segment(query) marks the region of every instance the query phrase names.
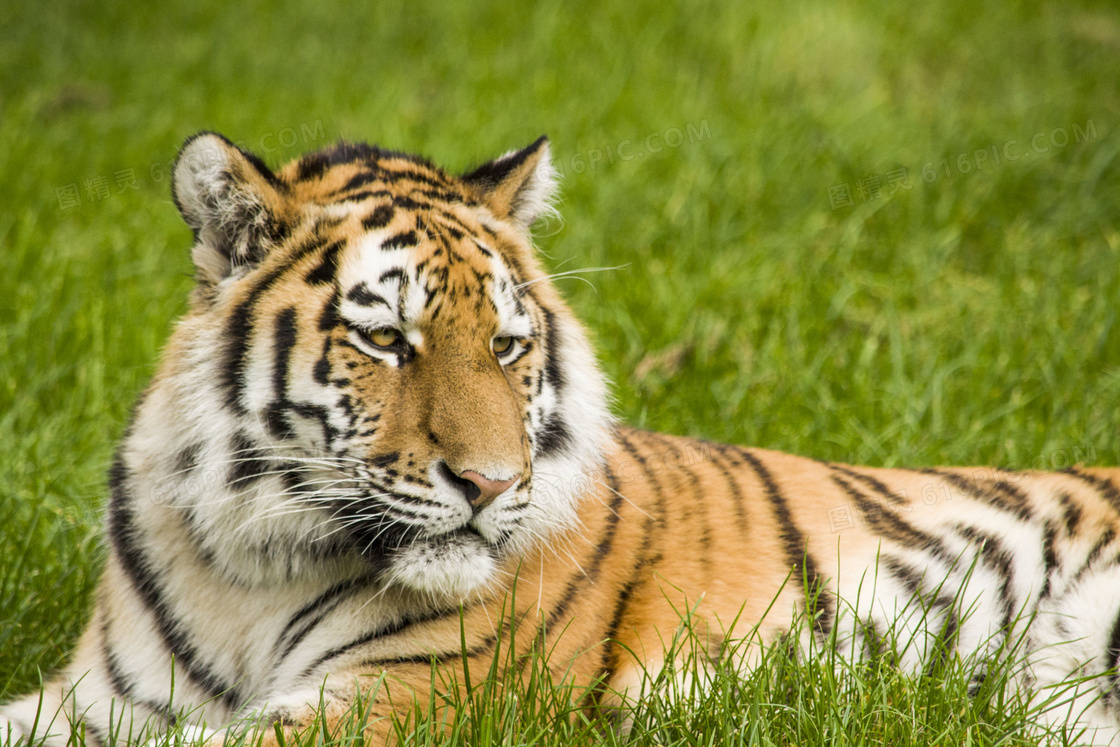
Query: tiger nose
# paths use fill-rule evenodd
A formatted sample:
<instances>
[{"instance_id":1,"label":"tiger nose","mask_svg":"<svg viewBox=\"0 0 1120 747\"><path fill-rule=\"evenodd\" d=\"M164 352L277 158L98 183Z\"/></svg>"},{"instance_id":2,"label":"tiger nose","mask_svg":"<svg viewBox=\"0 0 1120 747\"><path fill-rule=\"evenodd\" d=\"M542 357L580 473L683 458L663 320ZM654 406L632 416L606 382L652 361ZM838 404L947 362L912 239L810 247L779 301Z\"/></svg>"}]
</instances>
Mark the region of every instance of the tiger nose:
<instances>
[{"instance_id":1,"label":"tiger nose","mask_svg":"<svg viewBox=\"0 0 1120 747\"><path fill-rule=\"evenodd\" d=\"M513 478L506 480L492 480L473 470L465 470L458 475L462 479L468 481L477 487L477 494L467 496L469 503L477 510L484 508L490 504L499 496L516 483L520 476L516 474Z\"/></svg>"}]
</instances>

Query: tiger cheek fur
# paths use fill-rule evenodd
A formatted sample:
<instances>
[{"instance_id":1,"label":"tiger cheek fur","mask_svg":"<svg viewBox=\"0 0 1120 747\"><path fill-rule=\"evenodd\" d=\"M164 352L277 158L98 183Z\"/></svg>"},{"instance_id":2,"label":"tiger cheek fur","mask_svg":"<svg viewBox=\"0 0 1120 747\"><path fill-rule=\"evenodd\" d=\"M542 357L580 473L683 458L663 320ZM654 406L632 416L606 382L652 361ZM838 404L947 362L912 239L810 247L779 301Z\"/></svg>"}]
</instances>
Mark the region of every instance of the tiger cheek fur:
<instances>
[{"instance_id":1,"label":"tiger cheek fur","mask_svg":"<svg viewBox=\"0 0 1120 747\"><path fill-rule=\"evenodd\" d=\"M628 429L611 421L603 380L587 339L533 255L528 227L549 208L554 180L545 139L456 177L417 157L344 142L274 171L216 134L203 133L185 143L173 177L175 201L193 234L196 281L191 308L173 333L154 381L140 400L109 475L108 554L93 614L72 661L38 693L0 708L0 731L68 745L70 723L79 723L92 747L141 722L148 737L177 722L215 746L243 719L265 727L265 744L311 723L318 708L333 730L361 688L370 699L370 742L385 743L389 718L430 695L434 661L444 682L498 666L503 615L532 630L517 639L518 657L543 640L555 676L595 689L588 702L616 706L658 670L687 610L704 637L705 655L717 659L748 638L790 643L790 614L807 612L815 624L801 636L840 641L852 657L877 656L893 611L910 619L897 661L919 671L932 641L951 629L961 651L997 655L1003 641L1025 640L1025 665L1011 683L1038 694L1075 675L1093 675L1071 695L1071 721L1102 745L1118 734L1116 668L1120 661L1120 471L1072 469L1053 474L968 468L912 470L863 468ZM855 513L849 526L838 532L829 518L838 505ZM941 590L952 590L972 614L960 615ZM925 500L931 490L952 497L951 507ZM1027 636L1018 621L1038 617Z\"/></svg>"}]
</instances>

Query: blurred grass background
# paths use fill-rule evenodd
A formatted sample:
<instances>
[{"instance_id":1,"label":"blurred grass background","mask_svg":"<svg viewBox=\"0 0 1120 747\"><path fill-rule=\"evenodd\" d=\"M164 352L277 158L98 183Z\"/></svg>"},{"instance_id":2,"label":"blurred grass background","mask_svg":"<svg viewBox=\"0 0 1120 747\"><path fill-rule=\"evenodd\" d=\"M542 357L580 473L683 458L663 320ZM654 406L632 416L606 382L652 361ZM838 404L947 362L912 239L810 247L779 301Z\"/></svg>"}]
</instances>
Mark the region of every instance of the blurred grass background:
<instances>
[{"instance_id":1,"label":"blurred grass background","mask_svg":"<svg viewBox=\"0 0 1120 747\"><path fill-rule=\"evenodd\" d=\"M563 174L563 223L544 227L538 243L555 270L623 265L561 286L597 341L623 420L644 427L876 465L1116 463L1120 434L1120 221L1120 11L1110 2L948 2L658 3L542 2L535 5L398 1L349 6L302 2L152 4L47 0L0 4L0 617L0 699L27 689L65 656L85 617L99 554L98 526L109 456L190 288L189 236L170 199L167 168L183 138L203 128L223 132L276 165L342 137L423 153L458 170L548 134ZM904 167L909 187L887 177Z\"/></svg>"}]
</instances>

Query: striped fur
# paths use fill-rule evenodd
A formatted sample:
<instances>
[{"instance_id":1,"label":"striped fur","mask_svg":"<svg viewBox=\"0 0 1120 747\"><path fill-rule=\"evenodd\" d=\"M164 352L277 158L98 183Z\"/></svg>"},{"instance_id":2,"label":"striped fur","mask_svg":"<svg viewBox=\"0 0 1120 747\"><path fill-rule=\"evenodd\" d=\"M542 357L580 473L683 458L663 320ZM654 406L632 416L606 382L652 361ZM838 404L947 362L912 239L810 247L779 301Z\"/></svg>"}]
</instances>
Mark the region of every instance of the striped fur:
<instances>
[{"instance_id":1,"label":"striped fur","mask_svg":"<svg viewBox=\"0 0 1120 747\"><path fill-rule=\"evenodd\" d=\"M274 171L218 136L204 133L187 142L175 171L175 200L195 235L196 290L125 436L110 475L109 552L92 619L71 662L42 692L1 708L0 727L26 734L37 719L50 744L65 744L71 722L82 720L89 744L98 745L124 720L163 730L185 707L195 728L219 729L247 716L293 729L310 720L325 682L326 717L335 720L378 673L390 675L372 707L378 717L428 694L431 660L452 671L489 668L503 611L538 633L517 639L522 650L543 638L552 666L581 686L604 681L600 703L615 703L665 663L663 647L689 609L718 653L753 629L767 642L787 633L794 610L811 614L810 635L840 639L858 656L878 650L875 633L896 624L905 633L901 663L919 670L947 636L963 651L996 656L1002 641L1025 634L1027 661L1016 682L1039 693L1073 675L1098 675L1054 721L1087 727L1096 744L1119 744L1120 696L1115 670L1120 652L1120 471L1082 469L1045 473L966 468L930 470L870 469L632 430L611 422L602 379L586 338L533 256L528 228L550 206L553 178L545 139L458 177L411 156L345 142ZM509 488L482 500L473 473ZM370 726L375 744L385 740L386 721ZM838 529L836 508L851 511Z\"/></svg>"}]
</instances>

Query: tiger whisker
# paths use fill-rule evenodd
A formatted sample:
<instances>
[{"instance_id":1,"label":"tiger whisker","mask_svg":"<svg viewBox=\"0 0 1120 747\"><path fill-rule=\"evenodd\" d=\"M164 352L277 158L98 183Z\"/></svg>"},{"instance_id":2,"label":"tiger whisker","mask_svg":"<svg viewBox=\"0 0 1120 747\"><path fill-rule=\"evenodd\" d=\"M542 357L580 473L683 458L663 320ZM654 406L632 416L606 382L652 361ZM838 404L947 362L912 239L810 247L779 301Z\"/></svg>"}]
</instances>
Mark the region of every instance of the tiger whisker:
<instances>
[{"instance_id":1,"label":"tiger whisker","mask_svg":"<svg viewBox=\"0 0 1120 747\"><path fill-rule=\"evenodd\" d=\"M591 267L551 274L513 286L515 291L525 288L538 283L556 279L569 277L580 280L586 283L594 289L594 285L586 279L578 276L583 273L610 271L627 268L629 264L607 267Z\"/></svg>"}]
</instances>

